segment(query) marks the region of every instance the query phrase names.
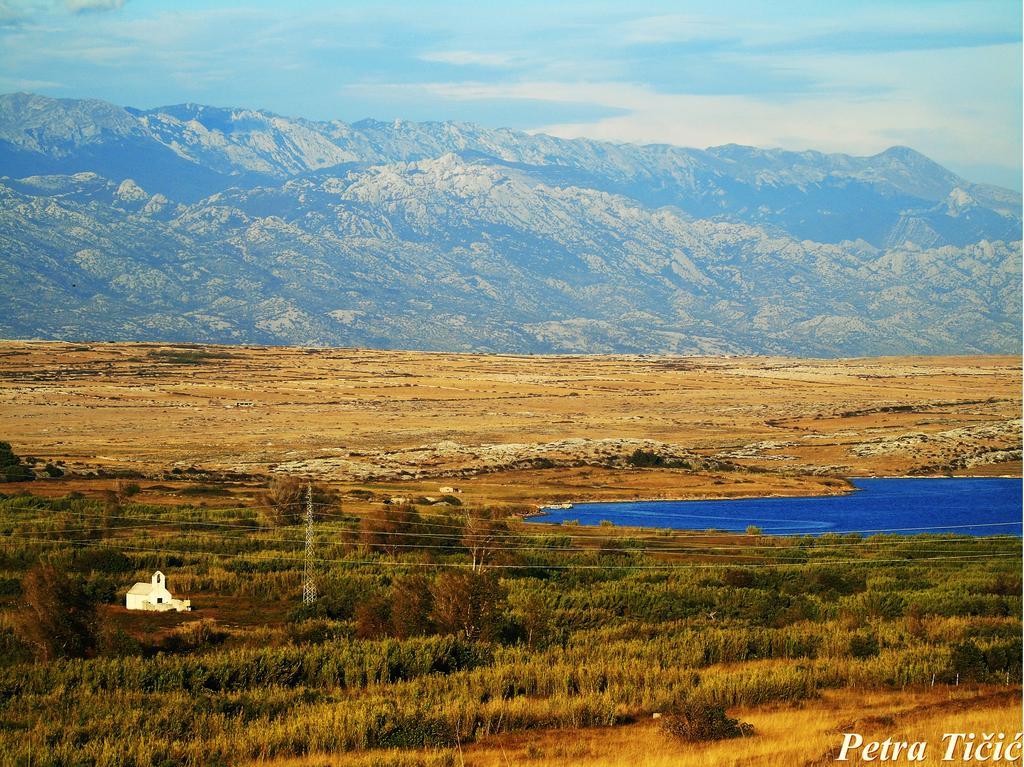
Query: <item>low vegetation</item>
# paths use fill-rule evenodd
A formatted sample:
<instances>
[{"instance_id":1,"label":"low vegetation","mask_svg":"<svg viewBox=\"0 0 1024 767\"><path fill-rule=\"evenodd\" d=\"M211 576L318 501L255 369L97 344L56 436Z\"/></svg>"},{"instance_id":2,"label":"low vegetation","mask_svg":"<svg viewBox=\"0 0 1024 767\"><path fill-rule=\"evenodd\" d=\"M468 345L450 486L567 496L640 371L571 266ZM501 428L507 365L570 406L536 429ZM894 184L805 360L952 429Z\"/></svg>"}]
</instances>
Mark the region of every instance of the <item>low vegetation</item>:
<instances>
[{"instance_id":1,"label":"low vegetation","mask_svg":"<svg viewBox=\"0 0 1024 767\"><path fill-rule=\"evenodd\" d=\"M34 475L30 468L22 462L21 458L14 453L9 443L0 441L0 482L15 482L30 481L34 479Z\"/></svg>"},{"instance_id":2,"label":"low vegetation","mask_svg":"<svg viewBox=\"0 0 1024 767\"><path fill-rule=\"evenodd\" d=\"M461 749L524 732L623 725L660 713L664 739L700 741L737 737L756 743L762 732L743 712L787 704L810 705L833 690L881 692L974 684L1017 690L1021 672L1021 539L941 535L774 538L763 534L715 536L643 533L611 527L540 532L482 508L382 505L372 514L351 515L326 491L316 496L316 603L302 605L304 527L291 524L301 488L271 488L264 504L223 506L146 504L126 484L106 498L5 496L0 506L0 762L29 765L229 765L307 757L316 765L369 749L380 749L380 764L457 764ZM177 615L124 611L124 591L162 569L175 596L191 599L196 612Z\"/></svg>"},{"instance_id":3,"label":"low vegetation","mask_svg":"<svg viewBox=\"0 0 1024 767\"><path fill-rule=\"evenodd\" d=\"M678 711L661 718L661 727L668 734L681 740L689 742L703 742L750 736L754 734L753 726L727 716L724 706L697 701L691 701L681 705Z\"/></svg>"}]
</instances>

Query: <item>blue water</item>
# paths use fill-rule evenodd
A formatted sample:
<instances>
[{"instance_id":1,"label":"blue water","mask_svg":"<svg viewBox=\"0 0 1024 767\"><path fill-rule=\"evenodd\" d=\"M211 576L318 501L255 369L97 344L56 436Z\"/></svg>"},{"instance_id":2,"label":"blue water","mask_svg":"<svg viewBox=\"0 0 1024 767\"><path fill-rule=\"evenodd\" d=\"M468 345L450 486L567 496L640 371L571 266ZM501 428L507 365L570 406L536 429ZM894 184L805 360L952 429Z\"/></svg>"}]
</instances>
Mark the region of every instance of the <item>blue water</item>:
<instances>
[{"instance_id":1,"label":"blue water","mask_svg":"<svg viewBox=\"0 0 1024 767\"><path fill-rule=\"evenodd\" d=\"M702 530L744 531L750 524L760 527L765 534L821 534L831 532L953 533L975 535L1022 535L1022 481L1018 479L991 478L874 478L851 480L859 491L840 496L793 498L765 498L695 501L663 501L580 503L567 510L551 510L547 515L529 518L530 523L558 524L566 520L577 520L582 525L597 525L604 519L620 526Z\"/></svg>"}]
</instances>

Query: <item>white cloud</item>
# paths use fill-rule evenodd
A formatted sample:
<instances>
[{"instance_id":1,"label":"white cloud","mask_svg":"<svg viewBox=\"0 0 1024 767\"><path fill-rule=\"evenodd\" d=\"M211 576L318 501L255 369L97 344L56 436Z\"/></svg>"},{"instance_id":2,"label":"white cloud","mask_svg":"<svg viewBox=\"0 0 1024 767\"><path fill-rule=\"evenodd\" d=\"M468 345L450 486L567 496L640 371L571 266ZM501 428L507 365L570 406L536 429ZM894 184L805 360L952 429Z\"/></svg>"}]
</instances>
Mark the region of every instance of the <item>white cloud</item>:
<instances>
[{"instance_id":1,"label":"white cloud","mask_svg":"<svg viewBox=\"0 0 1024 767\"><path fill-rule=\"evenodd\" d=\"M513 66L515 62L515 58L509 54L467 51L463 50L455 50L451 51L438 51L425 53L419 56L422 61L445 63L460 66L472 65L499 68L505 68Z\"/></svg>"},{"instance_id":2,"label":"white cloud","mask_svg":"<svg viewBox=\"0 0 1024 767\"><path fill-rule=\"evenodd\" d=\"M631 20L621 25L620 29L621 39L627 43L634 44L690 42L723 36L732 37L736 35L736 25L730 25L722 21L706 17L678 14L665 14L667 15L647 16Z\"/></svg>"},{"instance_id":3,"label":"white cloud","mask_svg":"<svg viewBox=\"0 0 1024 767\"><path fill-rule=\"evenodd\" d=\"M661 143L698 147L735 143L764 147L871 154L896 144L906 144L944 163L959 165L992 165L1020 167L1020 114L1015 116L1005 94L1020 89L1020 44L946 51L939 61L927 51L908 51L874 54L774 56L761 64L814 71L820 82L814 90L782 97L768 95L664 93L644 84L604 81L578 82L560 79L497 83L474 81L397 86L451 101L534 101L604 107L617 113L602 119L536 126L541 131L568 138L583 137L629 143Z\"/></svg>"},{"instance_id":4,"label":"white cloud","mask_svg":"<svg viewBox=\"0 0 1024 767\"><path fill-rule=\"evenodd\" d=\"M16 78L12 78L0 77L0 91L5 92L17 91L34 92L65 88L66 86L62 83L53 81Z\"/></svg>"},{"instance_id":5,"label":"white cloud","mask_svg":"<svg viewBox=\"0 0 1024 767\"><path fill-rule=\"evenodd\" d=\"M637 143L662 143L699 147L730 143L798 149L817 148L832 151L876 152L899 141L889 127L895 124L923 127L934 123L939 116L921 104L889 101L882 103L844 101L823 97L808 97L783 103L739 95L662 94L642 85L613 83L526 82L503 84L471 82L467 83L438 83L421 86L434 96L455 100L524 100L597 105L626 112L592 122L542 126L541 131L565 137L587 137L604 140ZM953 127L948 116L942 123L946 131Z\"/></svg>"},{"instance_id":6,"label":"white cloud","mask_svg":"<svg viewBox=\"0 0 1024 767\"><path fill-rule=\"evenodd\" d=\"M118 10L124 6L125 0L65 0L64 4L71 13L78 13L94 11L105 11Z\"/></svg>"}]
</instances>

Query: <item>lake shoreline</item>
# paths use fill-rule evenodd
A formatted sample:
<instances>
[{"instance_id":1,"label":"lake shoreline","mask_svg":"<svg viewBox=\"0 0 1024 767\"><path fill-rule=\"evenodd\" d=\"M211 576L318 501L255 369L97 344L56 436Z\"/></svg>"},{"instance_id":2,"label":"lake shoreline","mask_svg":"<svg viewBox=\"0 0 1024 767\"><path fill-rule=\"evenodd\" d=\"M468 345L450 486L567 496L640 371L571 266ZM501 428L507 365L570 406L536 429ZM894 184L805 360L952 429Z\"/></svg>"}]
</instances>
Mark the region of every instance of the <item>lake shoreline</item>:
<instances>
[{"instance_id":1,"label":"lake shoreline","mask_svg":"<svg viewBox=\"0 0 1024 767\"><path fill-rule=\"evenodd\" d=\"M538 504L536 510L522 515L523 520L544 516L548 516L551 510L559 511L568 510L578 505L617 505L625 503L696 503L708 501L718 502L723 501L745 501L761 499L791 498L795 499L808 498L825 498L848 495L864 490L855 486L850 486L833 493L797 495L777 494L768 494L745 496L717 496L696 498L692 497L683 498L677 497L647 497L624 500L592 499L582 499L570 501L568 509L564 508L562 504ZM968 479L979 480L1024 480L1024 478L1013 475L961 475L953 476L942 474L933 475L861 475L845 477L846 481L887 479L910 480Z\"/></svg>"},{"instance_id":2,"label":"lake shoreline","mask_svg":"<svg viewBox=\"0 0 1024 767\"><path fill-rule=\"evenodd\" d=\"M737 498L659 499L620 501L598 500L544 506L522 517L525 523L559 525L572 521L588 528L609 522L615 526L653 529L704 530L740 533L753 526L766 535L821 534L832 532L880 533L889 531L958 532L994 528L1012 529L1011 535L1020 535L1021 484L1017 477L849 477L850 486L831 493L808 495L775 494ZM985 535L984 531L966 533L970 535Z\"/></svg>"}]
</instances>

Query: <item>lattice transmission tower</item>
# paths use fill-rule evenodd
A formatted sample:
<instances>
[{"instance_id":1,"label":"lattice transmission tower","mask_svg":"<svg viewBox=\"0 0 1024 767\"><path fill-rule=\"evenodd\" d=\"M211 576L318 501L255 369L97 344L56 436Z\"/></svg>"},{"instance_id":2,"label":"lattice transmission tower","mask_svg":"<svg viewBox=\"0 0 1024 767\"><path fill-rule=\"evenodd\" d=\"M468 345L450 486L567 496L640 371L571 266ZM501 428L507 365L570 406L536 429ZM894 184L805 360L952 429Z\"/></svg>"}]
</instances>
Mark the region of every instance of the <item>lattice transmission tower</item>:
<instances>
[{"instance_id":1,"label":"lattice transmission tower","mask_svg":"<svg viewBox=\"0 0 1024 767\"><path fill-rule=\"evenodd\" d=\"M313 604L317 598L317 589L315 580L313 555L314 537L314 521L312 483L307 485L306 502L305 556L303 586L303 604L308 605Z\"/></svg>"}]
</instances>

